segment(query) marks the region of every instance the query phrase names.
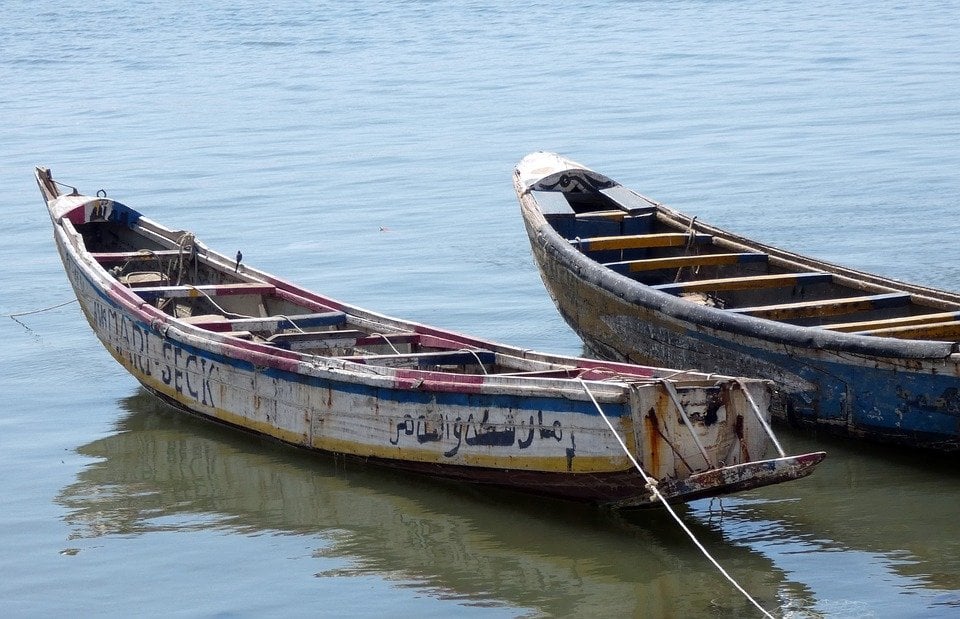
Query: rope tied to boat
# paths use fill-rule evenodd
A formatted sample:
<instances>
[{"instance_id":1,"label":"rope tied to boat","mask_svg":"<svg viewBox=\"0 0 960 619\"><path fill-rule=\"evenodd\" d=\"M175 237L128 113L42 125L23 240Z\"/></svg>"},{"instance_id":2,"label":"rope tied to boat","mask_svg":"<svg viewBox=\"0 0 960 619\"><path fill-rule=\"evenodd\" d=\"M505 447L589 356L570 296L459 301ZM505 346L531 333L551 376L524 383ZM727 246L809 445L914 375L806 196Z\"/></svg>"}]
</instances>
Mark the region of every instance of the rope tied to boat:
<instances>
[{"instance_id":1,"label":"rope tied to boat","mask_svg":"<svg viewBox=\"0 0 960 619\"><path fill-rule=\"evenodd\" d=\"M693 424L689 418L672 381L665 378L660 378L656 381L663 387L674 406L677 410L689 431L694 441L709 468L717 468L717 464L711 462L707 452L695 430Z\"/></svg>"},{"instance_id":2,"label":"rope tied to boat","mask_svg":"<svg viewBox=\"0 0 960 619\"><path fill-rule=\"evenodd\" d=\"M183 233L178 241L178 256L177 260L178 264L177 268L178 272L176 280L176 285L180 285L182 281L182 277L184 272L184 255L188 254L191 259L195 259L196 252L195 239L194 233L188 231ZM193 280L196 281L196 275Z\"/></svg>"},{"instance_id":3,"label":"rope tied to boat","mask_svg":"<svg viewBox=\"0 0 960 619\"><path fill-rule=\"evenodd\" d=\"M1 315L4 317L15 319L18 317L50 311L79 301L75 298L52 306L31 310L11 313Z\"/></svg>"},{"instance_id":4,"label":"rope tied to boat","mask_svg":"<svg viewBox=\"0 0 960 619\"><path fill-rule=\"evenodd\" d=\"M786 453L781 446L767 421L764 417L743 380L739 378L734 378L733 382L739 386L754 413L781 457L786 457Z\"/></svg>"},{"instance_id":5,"label":"rope tied to boat","mask_svg":"<svg viewBox=\"0 0 960 619\"><path fill-rule=\"evenodd\" d=\"M689 222L687 230L687 238L684 249L684 254L688 254L690 250L693 246L696 240L696 233L694 229L694 225L697 218L695 215ZM674 281L674 283L679 282L684 268L682 266L678 268ZM691 267L693 275L699 274L699 265L695 267Z\"/></svg>"},{"instance_id":6,"label":"rope tied to boat","mask_svg":"<svg viewBox=\"0 0 960 619\"><path fill-rule=\"evenodd\" d=\"M658 489L658 481L644 471L631 452L604 412L586 383L582 378L577 378L583 389L612 433L627 457L643 478L646 487L654 498L660 501L668 512L701 552L734 587L766 617L773 619L773 615L764 608L730 575L708 551L685 524Z\"/></svg>"},{"instance_id":7,"label":"rope tied to boat","mask_svg":"<svg viewBox=\"0 0 960 619\"><path fill-rule=\"evenodd\" d=\"M392 350L395 354L400 355L401 353L385 334L377 332L375 333L370 333L368 337L379 337L383 339Z\"/></svg>"}]
</instances>

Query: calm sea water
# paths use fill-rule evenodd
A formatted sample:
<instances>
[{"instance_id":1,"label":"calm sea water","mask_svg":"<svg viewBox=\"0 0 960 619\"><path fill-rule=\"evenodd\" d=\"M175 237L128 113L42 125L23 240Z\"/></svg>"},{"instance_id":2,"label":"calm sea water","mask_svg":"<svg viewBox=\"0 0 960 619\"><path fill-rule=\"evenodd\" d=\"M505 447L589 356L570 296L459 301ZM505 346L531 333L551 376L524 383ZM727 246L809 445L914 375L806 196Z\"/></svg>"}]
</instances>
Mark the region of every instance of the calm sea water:
<instances>
[{"instance_id":1,"label":"calm sea water","mask_svg":"<svg viewBox=\"0 0 960 619\"><path fill-rule=\"evenodd\" d=\"M38 163L88 193L100 188L164 223L193 231L209 245L317 290L383 312L533 348L580 353L580 343L556 315L531 262L511 185L511 166L532 149L557 150L700 219L801 252L914 281L960 290L956 213L960 192L960 7L956 1L670 2L154 2L4 1L0 7L0 172L7 223L0 259L0 614L7 616L538 616L738 617L758 614L706 561L668 517L659 512L628 518L349 467L183 417L152 401L99 346L74 305L11 320L9 313L46 308L72 299L31 172ZM955 464L792 434L780 430L791 450L827 448L830 459L810 479L685 507L681 516L725 568L773 614L794 617L960 617L960 481Z\"/></svg>"}]
</instances>

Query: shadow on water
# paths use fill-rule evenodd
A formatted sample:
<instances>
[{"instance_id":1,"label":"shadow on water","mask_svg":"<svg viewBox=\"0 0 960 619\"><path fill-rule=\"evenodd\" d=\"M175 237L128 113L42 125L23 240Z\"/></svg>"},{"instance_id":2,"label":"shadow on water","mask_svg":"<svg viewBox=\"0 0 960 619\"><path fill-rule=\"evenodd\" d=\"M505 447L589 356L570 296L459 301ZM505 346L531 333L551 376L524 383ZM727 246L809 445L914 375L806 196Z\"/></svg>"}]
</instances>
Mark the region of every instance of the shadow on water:
<instances>
[{"instance_id":1,"label":"shadow on water","mask_svg":"<svg viewBox=\"0 0 960 619\"><path fill-rule=\"evenodd\" d=\"M755 616L757 611L724 580L661 509L622 516L595 509L485 489L481 491L313 455L233 431L178 413L142 390L119 403L129 413L119 421L116 433L80 447L78 452L96 459L56 499L69 510L66 519L76 539L106 536L138 536L156 532L211 529L244 535L275 533L318 537L316 557L342 559L344 567L315 574L319 577L368 574L405 582L429 595L475 605L516 605L552 615L591 615L599 610L615 616ZM802 607L810 597L800 584L784 583L784 574L760 553L727 542L719 529L686 516L685 521L725 568L767 608L778 608L786 591Z\"/></svg>"}]
</instances>

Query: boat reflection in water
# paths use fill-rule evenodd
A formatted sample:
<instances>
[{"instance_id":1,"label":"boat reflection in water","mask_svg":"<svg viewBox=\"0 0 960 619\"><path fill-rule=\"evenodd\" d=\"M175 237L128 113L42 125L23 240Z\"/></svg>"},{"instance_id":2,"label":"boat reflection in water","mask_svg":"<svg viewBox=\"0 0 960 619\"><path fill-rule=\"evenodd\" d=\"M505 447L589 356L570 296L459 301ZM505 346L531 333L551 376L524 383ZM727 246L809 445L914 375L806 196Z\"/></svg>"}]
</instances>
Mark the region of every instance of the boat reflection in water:
<instances>
[{"instance_id":1,"label":"boat reflection in water","mask_svg":"<svg viewBox=\"0 0 960 619\"><path fill-rule=\"evenodd\" d=\"M725 616L754 616L757 611L722 578L664 512L652 511L629 520L605 511L507 493L433 482L323 457L307 457L240 432L234 432L179 414L142 390L119 403L130 414L120 419L116 433L80 447L79 453L96 459L57 497L77 538L144 535L158 532L212 529L248 535L271 533L316 537L316 562L328 565L330 556L341 559L346 568L332 572L320 570L319 576L372 575L413 588L417 597L427 595L456 604L533 609L534 614L585 616L601 611L612 616L696 616L708 612ZM811 594L795 583L785 583L783 574L758 552L725 543L721 532L686 517L694 532L723 566L767 609L807 604Z\"/></svg>"},{"instance_id":2,"label":"boat reflection in water","mask_svg":"<svg viewBox=\"0 0 960 619\"><path fill-rule=\"evenodd\" d=\"M881 447L853 447L838 440L820 438L815 444L831 451L831 463L800 495L769 487L751 495L724 499L722 516L713 520L724 532L726 541L760 552L788 574L789 579L804 582L817 593L816 611L832 616L936 616L960 610L960 521L957 517L957 506L960 502L960 478L952 458L918 458L916 454L892 454ZM800 449L815 443L810 437L790 436L789 449ZM711 517L705 501L694 505L691 514L705 519Z\"/></svg>"}]
</instances>

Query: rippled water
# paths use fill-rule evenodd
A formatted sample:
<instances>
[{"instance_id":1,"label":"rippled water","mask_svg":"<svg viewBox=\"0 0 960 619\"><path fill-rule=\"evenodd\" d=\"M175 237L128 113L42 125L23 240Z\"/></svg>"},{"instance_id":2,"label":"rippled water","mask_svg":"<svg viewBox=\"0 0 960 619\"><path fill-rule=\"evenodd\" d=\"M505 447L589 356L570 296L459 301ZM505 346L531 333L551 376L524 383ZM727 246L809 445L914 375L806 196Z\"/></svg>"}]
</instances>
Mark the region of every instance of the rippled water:
<instances>
[{"instance_id":1,"label":"rippled water","mask_svg":"<svg viewBox=\"0 0 960 619\"><path fill-rule=\"evenodd\" d=\"M101 188L165 224L190 230L210 245L309 287L379 311L538 349L576 354L581 344L557 316L530 259L509 175L515 162L532 149L556 150L705 221L821 258L953 290L960 289L955 213L960 191L960 41L957 2L490 2L257 3L253 2L37 3L9 0L0 5L0 119L0 168L8 226L0 252L0 314L47 308L72 298L31 173L38 163L89 193ZM5 616L263 616L756 616L756 612L698 553L670 519L659 512L627 518L343 466L179 416L156 403L100 348L73 304L0 322L0 574L0 612ZM785 616L888 617L960 615L960 527L955 516L960 486L955 464L790 434L783 439L795 451L825 445L830 457L810 479L683 508L683 518L729 572L769 610Z\"/></svg>"}]
</instances>

